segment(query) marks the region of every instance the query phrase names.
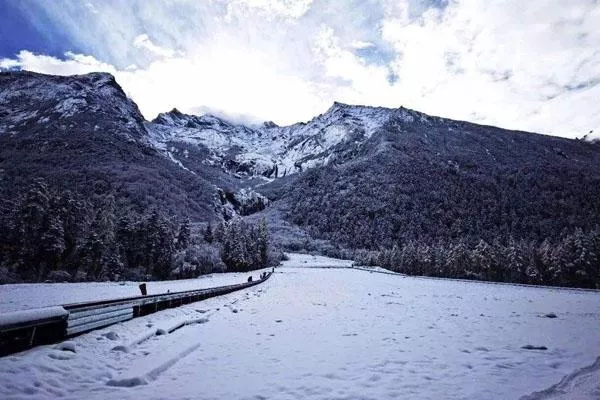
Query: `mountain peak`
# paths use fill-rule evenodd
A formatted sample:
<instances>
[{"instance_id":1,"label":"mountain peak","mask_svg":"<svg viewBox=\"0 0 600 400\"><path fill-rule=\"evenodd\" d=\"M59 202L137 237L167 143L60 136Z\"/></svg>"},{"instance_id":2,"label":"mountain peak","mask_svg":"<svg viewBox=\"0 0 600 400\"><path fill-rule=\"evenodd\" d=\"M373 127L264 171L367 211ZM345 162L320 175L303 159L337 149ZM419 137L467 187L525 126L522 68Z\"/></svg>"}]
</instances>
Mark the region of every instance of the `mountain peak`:
<instances>
[{"instance_id":1,"label":"mountain peak","mask_svg":"<svg viewBox=\"0 0 600 400\"><path fill-rule=\"evenodd\" d=\"M333 103L334 108L335 107L340 107L349 106L349 104L341 102L335 101Z\"/></svg>"},{"instance_id":2,"label":"mountain peak","mask_svg":"<svg viewBox=\"0 0 600 400\"><path fill-rule=\"evenodd\" d=\"M102 72L65 76L58 76L25 71L12 71L0 74L0 115L6 115L6 118L0 118L0 134L7 132L12 134L25 133L33 131L40 133L53 133L62 130L72 133L80 132L85 133L93 132L112 133L132 139L141 139L146 133L143 123L144 119L135 103L128 98L112 74ZM10 102L13 97L20 98L20 102ZM94 124L90 122L92 113L94 117ZM52 123L61 120L60 124Z\"/></svg>"},{"instance_id":3,"label":"mountain peak","mask_svg":"<svg viewBox=\"0 0 600 400\"><path fill-rule=\"evenodd\" d=\"M366 107L368 106L358 105L354 105L336 101L334 101L332 105L329 109L328 111L331 110L346 109L361 108Z\"/></svg>"},{"instance_id":4,"label":"mountain peak","mask_svg":"<svg viewBox=\"0 0 600 400\"><path fill-rule=\"evenodd\" d=\"M337 111L346 111L350 112L357 111L363 112L376 111L392 111L395 109L384 107L376 106L372 106L357 104L351 104L335 101L332 105L326 112L326 114Z\"/></svg>"},{"instance_id":5,"label":"mountain peak","mask_svg":"<svg viewBox=\"0 0 600 400\"><path fill-rule=\"evenodd\" d=\"M116 81L115 77L111 73L105 72L93 72L89 73L80 75L76 75L74 76L86 77L90 79L91 80L107 82Z\"/></svg>"},{"instance_id":6,"label":"mountain peak","mask_svg":"<svg viewBox=\"0 0 600 400\"><path fill-rule=\"evenodd\" d=\"M157 124L169 126L175 126L189 128L202 129L214 127L218 126L222 127L232 127L234 124L218 116L209 113L202 115L195 115L183 113L174 107L171 111L159 114L152 122Z\"/></svg>"},{"instance_id":7,"label":"mountain peak","mask_svg":"<svg viewBox=\"0 0 600 400\"><path fill-rule=\"evenodd\" d=\"M266 121L264 122L263 123L263 127L266 128L276 128L280 126L278 125L272 121Z\"/></svg>"},{"instance_id":8,"label":"mountain peak","mask_svg":"<svg viewBox=\"0 0 600 400\"><path fill-rule=\"evenodd\" d=\"M174 125L178 121L191 118L192 116L183 113L176 108L174 108L167 112L157 114L159 115L151 122L166 125Z\"/></svg>"}]
</instances>

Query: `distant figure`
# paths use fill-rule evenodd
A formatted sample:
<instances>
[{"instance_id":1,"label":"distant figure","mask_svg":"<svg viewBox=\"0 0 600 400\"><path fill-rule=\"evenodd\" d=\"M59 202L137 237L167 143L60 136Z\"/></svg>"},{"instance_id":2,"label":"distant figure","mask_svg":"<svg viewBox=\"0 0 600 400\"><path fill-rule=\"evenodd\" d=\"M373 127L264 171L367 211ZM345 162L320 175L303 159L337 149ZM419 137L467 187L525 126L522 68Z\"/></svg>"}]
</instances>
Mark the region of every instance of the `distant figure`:
<instances>
[{"instance_id":1,"label":"distant figure","mask_svg":"<svg viewBox=\"0 0 600 400\"><path fill-rule=\"evenodd\" d=\"M248 279L248 282L252 282L252 277L251 275Z\"/></svg>"}]
</instances>

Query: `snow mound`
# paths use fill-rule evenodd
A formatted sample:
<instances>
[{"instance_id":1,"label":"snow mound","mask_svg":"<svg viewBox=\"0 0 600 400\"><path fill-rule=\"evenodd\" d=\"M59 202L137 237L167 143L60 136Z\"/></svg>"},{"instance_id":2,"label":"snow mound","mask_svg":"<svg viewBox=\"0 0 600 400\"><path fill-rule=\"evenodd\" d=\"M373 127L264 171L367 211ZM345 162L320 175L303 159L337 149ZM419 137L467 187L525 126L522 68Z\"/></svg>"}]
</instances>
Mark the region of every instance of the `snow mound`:
<instances>
[{"instance_id":1,"label":"snow mound","mask_svg":"<svg viewBox=\"0 0 600 400\"><path fill-rule=\"evenodd\" d=\"M184 337L177 337L168 343L162 343L162 350L137 360L132 367L115 378L111 379L107 382L107 386L126 387L133 387L141 385L145 385L152 381L157 379L160 375L180 360L200 347L201 343L193 331L193 336L189 334ZM181 346L175 345L175 342L188 344L181 351ZM169 349L176 349L174 352Z\"/></svg>"},{"instance_id":2,"label":"snow mound","mask_svg":"<svg viewBox=\"0 0 600 400\"><path fill-rule=\"evenodd\" d=\"M72 341L65 341L60 343L55 346L55 349L63 351L67 351L69 352L76 353L76 343Z\"/></svg>"},{"instance_id":3,"label":"snow mound","mask_svg":"<svg viewBox=\"0 0 600 400\"><path fill-rule=\"evenodd\" d=\"M598 357L594 364L577 370L566 376L558 383L545 390L521 397L521 400L547 400L551 399L560 400L581 400L596 399L600 398L600 357Z\"/></svg>"}]
</instances>

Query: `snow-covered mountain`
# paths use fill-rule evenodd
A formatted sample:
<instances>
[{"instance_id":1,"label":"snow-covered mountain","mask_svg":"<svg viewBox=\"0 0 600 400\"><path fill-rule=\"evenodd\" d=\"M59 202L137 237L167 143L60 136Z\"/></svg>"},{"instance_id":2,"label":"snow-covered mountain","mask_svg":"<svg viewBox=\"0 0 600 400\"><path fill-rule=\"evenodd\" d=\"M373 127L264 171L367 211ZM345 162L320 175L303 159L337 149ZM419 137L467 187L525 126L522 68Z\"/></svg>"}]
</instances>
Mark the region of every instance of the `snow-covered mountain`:
<instances>
[{"instance_id":1,"label":"snow-covered mountain","mask_svg":"<svg viewBox=\"0 0 600 400\"><path fill-rule=\"evenodd\" d=\"M188 215L198 219L213 219L222 213L217 189L228 177L220 171L207 170L192 174L167 159L151 145L143 116L134 102L127 97L112 75L103 73L69 76L54 76L20 71L0 73L0 183L0 198L16 198L34 180L41 178L60 189L77 192L88 198L98 194L113 194L123 209L147 210L156 207L175 215Z\"/></svg>"},{"instance_id":2,"label":"snow-covered mountain","mask_svg":"<svg viewBox=\"0 0 600 400\"><path fill-rule=\"evenodd\" d=\"M0 180L7 183L0 192L10 198L36 176L83 193L114 192L119 200L140 209L157 207L202 221L273 211L272 226L284 220L314 237L325 239L355 248L376 248L410 240L445 240L460 237L540 240L577 227L589 229L600 222L596 199L600 197L600 147L584 140L571 140L434 117L401 107L395 109L334 103L327 111L309 121L281 127L269 122L259 126L245 126L211 115L186 115L175 109L146 122L133 101L129 100L111 75L97 73L79 76L61 77L24 72L0 73Z\"/></svg>"},{"instance_id":3,"label":"snow-covered mountain","mask_svg":"<svg viewBox=\"0 0 600 400\"><path fill-rule=\"evenodd\" d=\"M135 103L127 98L113 76L107 73L95 73L66 77L45 75L23 71L23 72L0 73L0 135L6 134L13 135L25 132L51 130L67 131L73 128L82 129L99 134L114 133L130 140L145 140L147 135L142 123L144 119Z\"/></svg>"},{"instance_id":4,"label":"snow-covered mountain","mask_svg":"<svg viewBox=\"0 0 600 400\"><path fill-rule=\"evenodd\" d=\"M210 151L210 157L206 162L212 164L221 164L227 170L239 176L261 175L270 178L275 178L297 173L309 168L347 159L349 155L356 154L365 142L392 120L411 122L417 119L428 121L427 115L401 108L397 109L349 105L336 102L329 110L306 123L298 123L288 126L280 127L272 123L266 123L259 127L250 127L229 122L212 115L197 116L184 114L175 109L167 113L161 114L146 126L155 146L163 151L171 158L180 163L168 144L181 143L204 146Z\"/></svg>"}]
</instances>

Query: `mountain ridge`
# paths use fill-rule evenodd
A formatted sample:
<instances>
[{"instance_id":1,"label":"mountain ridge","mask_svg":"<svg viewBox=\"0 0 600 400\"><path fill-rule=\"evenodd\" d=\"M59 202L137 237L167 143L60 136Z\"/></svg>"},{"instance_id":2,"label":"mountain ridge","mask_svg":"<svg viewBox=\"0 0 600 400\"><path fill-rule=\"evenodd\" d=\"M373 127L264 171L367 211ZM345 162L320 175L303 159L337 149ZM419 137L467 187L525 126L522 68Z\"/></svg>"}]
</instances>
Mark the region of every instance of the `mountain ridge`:
<instances>
[{"instance_id":1,"label":"mountain ridge","mask_svg":"<svg viewBox=\"0 0 600 400\"><path fill-rule=\"evenodd\" d=\"M41 176L53 185L92 196L114 192L119 207L143 210L156 209L203 224L233 219L268 220L273 242L282 249L317 251L351 251L333 254L352 257L356 250L385 253L386 249L432 246L442 252L453 251L456 244L467 248L483 241L506 253L517 243L524 258L533 259L529 249L540 251L542 243L556 243L562 250L578 248L568 242L599 230L600 215L600 146L592 143L430 116L410 109L349 105L336 102L325 112L305 122L280 127L274 125L244 126L213 115L191 116L174 109L148 122L109 74L58 77L26 73L0 74L0 180L7 183L0 188L0 197L14 198L33 180ZM534 267L549 274L555 260ZM518 282L527 278L516 274Z\"/></svg>"}]
</instances>

